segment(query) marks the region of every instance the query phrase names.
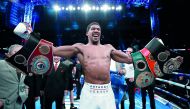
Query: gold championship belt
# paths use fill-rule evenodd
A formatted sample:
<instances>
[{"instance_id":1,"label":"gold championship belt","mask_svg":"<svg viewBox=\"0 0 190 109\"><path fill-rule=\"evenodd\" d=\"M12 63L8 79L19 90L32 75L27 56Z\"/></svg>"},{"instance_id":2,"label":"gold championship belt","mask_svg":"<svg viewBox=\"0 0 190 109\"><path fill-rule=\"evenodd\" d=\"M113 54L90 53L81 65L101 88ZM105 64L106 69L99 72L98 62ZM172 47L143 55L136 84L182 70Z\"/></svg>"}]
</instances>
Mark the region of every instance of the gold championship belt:
<instances>
[{"instance_id":1,"label":"gold championship belt","mask_svg":"<svg viewBox=\"0 0 190 109\"><path fill-rule=\"evenodd\" d=\"M30 73L38 74L39 75L43 74L47 74L51 71L53 63L53 53L52 49L53 43L47 41L42 39L40 39L39 35L34 33L31 33L29 38L26 43L22 48L21 50L20 50L12 56L10 58L6 59L7 62L24 72L27 76Z\"/></svg>"}]
</instances>

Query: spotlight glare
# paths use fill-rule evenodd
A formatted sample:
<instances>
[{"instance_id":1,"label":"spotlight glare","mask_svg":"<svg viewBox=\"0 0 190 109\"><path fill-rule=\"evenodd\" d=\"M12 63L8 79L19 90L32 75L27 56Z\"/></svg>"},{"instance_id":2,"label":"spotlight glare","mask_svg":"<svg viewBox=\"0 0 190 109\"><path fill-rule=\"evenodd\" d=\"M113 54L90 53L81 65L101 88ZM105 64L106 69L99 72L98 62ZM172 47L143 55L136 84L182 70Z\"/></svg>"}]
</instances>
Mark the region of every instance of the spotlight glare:
<instances>
[{"instance_id":1,"label":"spotlight glare","mask_svg":"<svg viewBox=\"0 0 190 109\"><path fill-rule=\"evenodd\" d=\"M82 10L86 11L90 11L91 9L91 7L87 4L85 4L82 8Z\"/></svg>"},{"instance_id":2,"label":"spotlight glare","mask_svg":"<svg viewBox=\"0 0 190 109\"><path fill-rule=\"evenodd\" d=\"M82 7L77 7L77 10L80 10L81 8Z\"/></svg>"},{"instance_id":3,"label":"spotlight glare","mask_svg":"<svg viewBox=\"0 0 190 109\"><path fill-rule=\"evenodd\" d=\"M94 6L93 5L92 10L96 10L96 7Z\"/></svg>"},{"instance_id":4,"label":"spotlight glare","mask_svg":"<svg viewBox=\"0 0 190 109\"><path fill-rule=\"evenodd\" d=\"M106 11L110 9L108 5L106 4L104 4L101 8L101 10Z\"/></svg>"},{"instance_id":5,"label":"spotlight glare","mask_svg":"<svg viewBox=\"0 0 190 109\"><path fill-rule=\"evenodd\" d=\"M65 7L62 7L62 10L65 10Z\"/></svg>"},{"instance_id":6,"label":"spotlight glare","mask_svg":"<svg viewBox=\"0 0 190 109\"><path fill-rule=\"evenodd\" d=\"M113 6L110 8L113 10L115 10L115 7Z\"/></svg>"},{"instance_id":7,"label":"spotlight glare","mask_svg":"<svg viewBox=\"0 0 190 109\"><path fill-rule=\"evenodd\" d=\"M54 5L53 8L55 11L60 11L61 9L58 5Z\"/></svg>"},{"instance_id":8,"label":"spotlight glare","mask_svg":"<svg viewBox=\"0 0 190 109\"><path fill-rule=\"evenodd\" d=\"M98 7L96 7L97 12L100 8Z\"/></svg>"},{"instance_id":9,"label":"spotlight glare","mask_svg":"<svg viewBox=\"0 0 190 109\"><path fill-rule=\"evenodd\" d=\"M61 7L57 5L54 5L53 8L55 11L60 11L61 10L68 11L72 11L79 10L77 11L81 10L87 12L92 10L95 11L99 11L100 10L105 12L110 11L115 11L113 10L120 11L122 10L122 6L121 5L115 6L114 5L110 6L108 4L104 4L100 6L91 5L91 6L88 4L84 4L84 5L80 7L81 6L76 6L76 7L71 5L67 6Z\"/></svg>"},{"instance_id":10,"label":"spotlight glare","mask_svg":"<svg viewBox=\"0 0 190 109\"><path fill-rule=\"evenodd\" d=\"M117 6L116 9L117 10L119 11L123 9L122 8L121 6Z\"/></svg>"},{"instance_id":11,"label":"spotlight glare","mask_svg":"<svg viewBox=\"0 0 190 109\"><path fill-rule=\"evenodd\" d=\"M68 10L72 11L73 9L74 11L74 7L71 5L69 5Z\"/></svg>"}]
</instances>

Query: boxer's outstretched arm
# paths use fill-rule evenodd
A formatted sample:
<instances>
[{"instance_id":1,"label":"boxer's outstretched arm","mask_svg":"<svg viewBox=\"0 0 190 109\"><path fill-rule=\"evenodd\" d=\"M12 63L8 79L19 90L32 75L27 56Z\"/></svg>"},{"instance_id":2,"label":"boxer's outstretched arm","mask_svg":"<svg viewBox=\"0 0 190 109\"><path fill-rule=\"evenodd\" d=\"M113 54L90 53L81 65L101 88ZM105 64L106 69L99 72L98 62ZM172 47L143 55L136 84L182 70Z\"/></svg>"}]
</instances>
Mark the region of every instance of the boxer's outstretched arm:
<instances>
[{"instance_id":1,"label":"boxer's outstretched arm","mask_svg":"<svg viewBox=\"0 0 190 109\"><path fill-rule=\"evenodd\" d=\"M119 50L116 50L112 45L108 45L111 47L112 51L111 52L111 58L115 61L117 62L131 64L132 63L132 59L131 55L129 55Z\"/></svg>"},{"instance_id":2,"label":"boxer's outstretched arm","mask_svg":"<svg viewBox=\"0 0 190 109\"><path fill-rule=\"evenodd\" d=\"M111 55L112 59L118 62L123 63L131 64L132 63L132 59L131 55L129 55L125 53L121 52L123 51L117 50L112 50Z\"/></svg>"},{"instance_id":3,"label":"boxer's outstretched arm","mask_svg":"<svg viewBox=\"0 0 190 109\"><path fill-rule=\"evenodd\" d=\"M57 47L53 47L53 54L57 56L66 57L71 57L78 54L79 52L79 47L78 46L82 45L78 43L77 44L71 45L61 46Z\"/></svg>"}]
</instances>

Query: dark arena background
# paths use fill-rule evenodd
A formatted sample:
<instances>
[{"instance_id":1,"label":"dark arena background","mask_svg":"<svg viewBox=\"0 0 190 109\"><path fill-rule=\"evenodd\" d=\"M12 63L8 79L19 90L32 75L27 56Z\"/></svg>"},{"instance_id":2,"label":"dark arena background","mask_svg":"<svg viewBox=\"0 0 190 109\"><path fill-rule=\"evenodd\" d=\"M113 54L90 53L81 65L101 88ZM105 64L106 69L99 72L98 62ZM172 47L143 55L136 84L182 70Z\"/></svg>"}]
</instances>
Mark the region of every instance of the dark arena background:
<instances>
[{"instance_id":1,"label":"dark arena background","mask_svg":"<svg viewBox=\"0 0 190 109\"><path fill-rule=\"evenodd\" d=\"M178 70L161 78L156 80L155 93L156 109L190 109L190 60L189 19L189 11L188 0L0 0L0 59L4 58L9 46L16 43L20 44L24 44L24 40L13 33L14 29L19 22L26 22L30 23L34 31L41 33L41 38L53 42L55 46L66 45L71 45L75 43L87 43L86 28L89 23L93 21L99 22L102 30L101 43L104 44L110 43L117 49L124 50L128 47L133 47L136 51L140 50L154 37L159 37L170 50L184 57L184 62ZM142 109L141 94L137 87L135 98L136 109ZM128 109L129 103L128 94L125 101L125 109ZM69 97L66 97L66 108L69 108ZM147 108L150 108L149 98L147 96ZM39 99L36 103L37 109L40 109ZM178 80L178 76L184 76L183 80ZM78 106L79 101L75 101L75 106ZM75 89L73 94L76 96ZM52 107L55 109L55 103Z\"/></svg>"}]
</instances>

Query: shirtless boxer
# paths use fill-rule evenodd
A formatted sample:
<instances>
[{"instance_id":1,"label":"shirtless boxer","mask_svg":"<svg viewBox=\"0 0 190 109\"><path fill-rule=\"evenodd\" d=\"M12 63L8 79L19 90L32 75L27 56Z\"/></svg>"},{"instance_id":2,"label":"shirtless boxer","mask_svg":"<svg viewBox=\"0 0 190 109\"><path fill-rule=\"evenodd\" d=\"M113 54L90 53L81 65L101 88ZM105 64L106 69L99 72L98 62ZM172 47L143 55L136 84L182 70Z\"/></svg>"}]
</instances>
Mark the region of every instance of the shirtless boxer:
<instances>
[{"instance_id":1,"label":"shirtless boxer","mask_svg":"<svg viewBox=\"0 0 190 109\"><path fill-rule=\"evenodd\" d=\"M85 79L85 83L82 90L80 100L80 109L116 109L114 97L110 81L110 67L111 59L118 62L130 64L132 63L132 59L131 56L124 53L120 51L115 49L112 45L108 44L102 45L100 42L101 33L101 29L100 25L96 22L91 22L87 27L86 35L88 38L88 43L86 44L78 43L71 46L66 46L54 47L53 50L54 55L56 55L64 57L70 57L76 55L78 58L84 70Z\"/></svg>"},{"instance_id":2,"label":"shirtless boxer","mask_svg":"<svg viewBox=\"0 0 190 109\"><path fill-rule=\"evenodd\" d=\"M104 45L100 44L101 28L99 24L95 22L91 23L87 28L86 34L88 38L88 44L84 44L78 43L71 46L67 46L53 47L53 51L54 55L66 57L71 57L75 55L77 56L83 68L85 79L85 83L82 90L80 102L80 109L116 109L115 104L113 92L110 85L110 67L111 59L112 59L117 62L131 64L132 60L131 56L124 53L120 51L115 49L112 45L108 44ZM28 39L30 36L30 31L32 30L23 23L20 23L14 31L14 33L20 36L22 36L22 38ZM176 68L183 62L181 61L177 63ZM183 58L180 59L183 60Z\"/></svg>"},{"instance_id":3,"label":"shirtless boxer","mask_svg":"<svg viewBox=\"0 0 190 109\"><path fill-rule=\"evenodd\" d=\"M85 83L82 90L80 100L80 109L116 109L114 95L111 87L110 78L110 67L111 59L112 59L117 62L131 64L132 62L132 58L131 56L126 54L121 51L115 49L112 45L108 44L102 45L100 42L101 33L101 29L100 25L96 22L91 22L87 27L86 36L87 34L88 39L88 43L86 44L79 43L69 46L67 46L53 47L53 54L58 56L65 57L71 57L75 55L76 55L80 62L83 68L85 79ZM29 26L24 23L21 23L15 28L14 33L22 37L23 38L28 39L30 36L31 31L26 27ZM24 31L28 31L27 33Z\"/></svg>"}]
</instances>

